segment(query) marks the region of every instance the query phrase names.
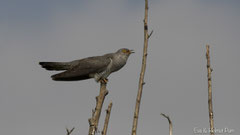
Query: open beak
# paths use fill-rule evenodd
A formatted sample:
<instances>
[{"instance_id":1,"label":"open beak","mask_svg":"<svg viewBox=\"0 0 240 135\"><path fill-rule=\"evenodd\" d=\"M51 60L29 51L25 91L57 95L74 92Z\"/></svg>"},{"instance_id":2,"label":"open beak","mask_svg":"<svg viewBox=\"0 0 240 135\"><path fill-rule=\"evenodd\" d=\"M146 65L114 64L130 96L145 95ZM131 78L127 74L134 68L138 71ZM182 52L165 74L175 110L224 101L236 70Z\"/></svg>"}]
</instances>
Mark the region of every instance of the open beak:
<instances>
[{"instance_id":1,"label":"open beak","mask_svg":"<svg viewBox=\"0 0 240 135\"><path fill-rule=\"evenodd\" d=\"M134 50L130 50L130 54L135 53Z\"/></svg>"}]
</instances>

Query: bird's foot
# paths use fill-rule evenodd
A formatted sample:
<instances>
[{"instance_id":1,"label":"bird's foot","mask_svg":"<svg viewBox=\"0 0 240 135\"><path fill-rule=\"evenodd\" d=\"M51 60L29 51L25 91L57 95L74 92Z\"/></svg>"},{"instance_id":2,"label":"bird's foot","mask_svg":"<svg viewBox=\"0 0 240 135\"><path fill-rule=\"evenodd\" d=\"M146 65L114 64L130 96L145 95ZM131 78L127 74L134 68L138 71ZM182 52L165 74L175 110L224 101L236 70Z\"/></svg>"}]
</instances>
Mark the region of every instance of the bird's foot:
<instances>
[{"instance_id":1,"label":"bird's foot","mask_svg":"<svg viewBox=\"0 0 240 135\"><path fill-rule=\"evenodd\" d=\"M106 78L100 80L101 83L105 83L105 85L108 81L108 79Z\"/></svg>"}]
</instances>

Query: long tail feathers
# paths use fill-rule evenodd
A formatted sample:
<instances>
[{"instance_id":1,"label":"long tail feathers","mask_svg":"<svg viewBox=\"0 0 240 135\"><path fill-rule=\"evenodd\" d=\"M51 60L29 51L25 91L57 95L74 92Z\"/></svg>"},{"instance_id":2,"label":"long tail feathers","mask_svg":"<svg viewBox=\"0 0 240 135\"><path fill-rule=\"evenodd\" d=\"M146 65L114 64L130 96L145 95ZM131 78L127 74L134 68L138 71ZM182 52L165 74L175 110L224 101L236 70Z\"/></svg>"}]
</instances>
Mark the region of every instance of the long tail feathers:
<instances>
[{"instance_id":1,"label":"long tail feathers","mask_svg":"<svg viewBox=\"0 0 240 135\"><path fill-rule=\"evenodd\" d=\"M68 63L64 62L39 62L40 65L47 70L57 70L55 71L63 70L67 70L71 67L70 66Z\"/></svg>"},{"instance_id":2,"label":"long tail feathers","mask_svg":"<svg viewBox=\"0 0 240 135\"><path fill-rule=\"evenodd\" d=\"M76 76L72 76L72 77L67 75L66 72L61 72L63 73L59 73L51 76L52 80L57 81L76 81L89 79L91 78L87 75Z\"/></svg>"},{"instance_id":3,"label":"long tail feathers","mask_svg":"<svg viewBox=\"0 0 240 135\"><path fill-rule=\"evenodd\" d=\"M74 63L66 62L39 62L40 65L47 70L54 70L58 71L63 70L67 70L67 71L62 72L51 76L52 79L56 81L75 81L88 79L90 78L89 75L82 75L76 76L69 74L68 70L70 69L71 69L71 68L73 64Z\"/></svg>"}]
</instances>

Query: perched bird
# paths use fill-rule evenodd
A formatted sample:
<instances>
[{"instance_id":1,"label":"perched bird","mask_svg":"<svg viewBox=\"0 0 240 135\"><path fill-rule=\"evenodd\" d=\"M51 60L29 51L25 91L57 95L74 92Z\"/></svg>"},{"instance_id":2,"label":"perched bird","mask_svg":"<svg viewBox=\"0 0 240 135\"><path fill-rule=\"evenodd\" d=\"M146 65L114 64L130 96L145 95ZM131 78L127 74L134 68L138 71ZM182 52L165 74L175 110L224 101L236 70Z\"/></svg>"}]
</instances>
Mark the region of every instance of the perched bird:
<instances>
[{"instance_id":1,"label":"perched bird","mask_svg":"<svg viewBox=\"0 0 240 135\"><path fill-rule=\"evenodd\" d=\"M74 81L83 80L87 79L94 78L96 82L103 81L106 83L108 81L107 77L113 72L115 72L121 69L126 63L130 54L134 53L134 51L126 48L122 48L117 51L118 52L106 54L102 56L95 56L69 62L39 62L40 65L47 70L54 70L58 71L63 70L67 70L65 71L51 76L53 80L58 81Z\"/></svg>"}]
</instances>

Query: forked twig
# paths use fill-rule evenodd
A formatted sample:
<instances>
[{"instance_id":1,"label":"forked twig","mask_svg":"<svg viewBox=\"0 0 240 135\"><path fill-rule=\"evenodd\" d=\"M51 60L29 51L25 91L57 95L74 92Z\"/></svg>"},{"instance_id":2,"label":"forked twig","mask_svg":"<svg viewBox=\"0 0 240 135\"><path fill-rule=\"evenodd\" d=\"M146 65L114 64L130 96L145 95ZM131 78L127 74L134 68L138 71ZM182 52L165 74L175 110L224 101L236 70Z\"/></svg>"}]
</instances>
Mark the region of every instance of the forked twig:
<instances>
[{"instance_id":1,"label":"forked twig","mask_svg":"<svg viewBox=\"0 0 240 135\"><path fill-rule=\"evenodd\" d=\"M67 127L66 130L67 134L65 135L70 135L73 131L75 128L74 126L70 131Z\"/></svg>"},{"instance_id":2,"label":"forked twig","mask_svg":"<svg viewBox=\"0 0 240 135\"><path fill-rule=\"evenodd\" d=\"M101 82L100 86L100 90L99 94L96 98L96 105L95 110L92 111L92 116L93 117L89 118L88 122L89 120L89 133L87 134L91 135L95 135L96 132L98 127L99 120L101 113L102 108L105 97L108 93L107 88L106 90L106 86L107 84L103 82Z\"/></svg>"}]
</instances>

